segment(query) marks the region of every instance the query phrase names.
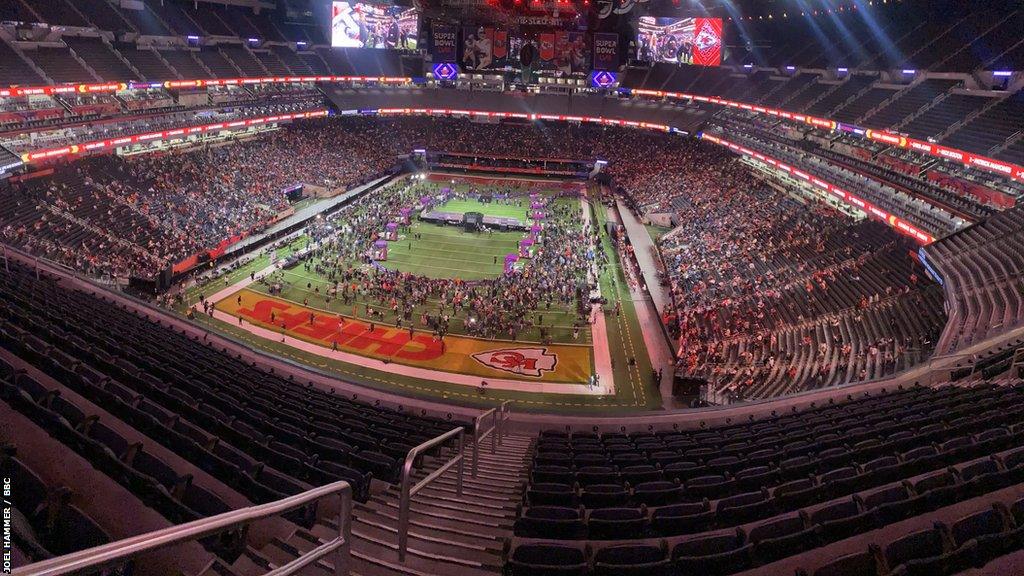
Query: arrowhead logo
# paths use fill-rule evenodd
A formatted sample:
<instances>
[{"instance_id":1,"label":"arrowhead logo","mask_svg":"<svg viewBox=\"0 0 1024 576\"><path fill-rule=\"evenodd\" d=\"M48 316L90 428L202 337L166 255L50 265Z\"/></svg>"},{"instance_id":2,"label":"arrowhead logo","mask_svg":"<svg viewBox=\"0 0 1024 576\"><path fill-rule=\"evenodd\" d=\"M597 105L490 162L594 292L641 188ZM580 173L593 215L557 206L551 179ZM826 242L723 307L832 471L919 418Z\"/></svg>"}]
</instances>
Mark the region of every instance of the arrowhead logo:
<instances>
[{"instance_id":1,"label":"arrowhead logo","mask_svg":"<svg viewBox=\"0 0 1024 576\"><path fill-rule=\"evenodd\" d=\"M694 44L702 51L708 51L719 45L720 39L713 29L710 26L704 25L694 39Z\"/></svg>"},{"instance_id":2,"label":"arrowhead logo","mask_svg":"<svg viewBox=\"0 0 1024 576\"><path fill-rule=\"evenodd\" d=\"M509 348L485 351L471 355L475 360L490 368L523 376L540 377L546 372L553 371L557 364L557 355L548 352L547 348Z\"/></svg>"}]
</instances>

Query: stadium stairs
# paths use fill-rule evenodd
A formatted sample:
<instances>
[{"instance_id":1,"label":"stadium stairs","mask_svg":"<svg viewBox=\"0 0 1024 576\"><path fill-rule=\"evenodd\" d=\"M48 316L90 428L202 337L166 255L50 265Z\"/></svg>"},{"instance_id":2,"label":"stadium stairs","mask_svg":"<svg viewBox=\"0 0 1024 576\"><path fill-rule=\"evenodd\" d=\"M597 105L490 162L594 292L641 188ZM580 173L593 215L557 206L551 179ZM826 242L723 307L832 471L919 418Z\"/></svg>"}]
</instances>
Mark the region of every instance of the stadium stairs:
<instances>
[{"instance_id":1,"label":"stadium stairs","mask_svg":"<svg viewBox=\"0 0 1024 576\"><path fill-rule=\"evenodd\" d=\"M479 576L500 573L503 545L509 536L526 479L528 457L533 447L532 438L524 436L506 436L494 455L482 447L477 477L471 477L467 460L462 497L456 495L457 469L450 469L412 499L407 557L404 562L399 560L396 543L400 492L395 484L371 497L368 502L356 504L353 514L352 572L362 576L422 575ZM201 576L257 576L291 561L336 536L339 528L334 520L323 519L308 529L298 527L286 538L275 538L260 548L247 548L237 561L229 565L219 561L203 572ZM321 562L301 573L310 576L332 576L333 563ZM417 483L442 464L444 460L435 460L416 473L412 480Z\"/></svg>"}]
</instances>

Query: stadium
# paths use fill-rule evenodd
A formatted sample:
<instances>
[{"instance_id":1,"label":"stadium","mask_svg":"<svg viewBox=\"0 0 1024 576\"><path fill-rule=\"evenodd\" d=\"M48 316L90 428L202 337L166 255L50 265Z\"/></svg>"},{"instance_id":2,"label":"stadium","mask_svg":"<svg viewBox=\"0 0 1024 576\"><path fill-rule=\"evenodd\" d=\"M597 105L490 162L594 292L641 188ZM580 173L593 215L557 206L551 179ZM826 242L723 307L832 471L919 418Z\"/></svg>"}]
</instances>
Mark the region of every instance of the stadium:
<instances>
[{"instance_id":1,"label":"stadium","mask_svg":"<svg viewBox=\"0 0 1024 576\"><path fill-rule=\"evenodd\" d=\"M3 479L3 569L15 575L273 576L722 576L1024 575L1024 388L1024 38L1021 0L169 0L0 0L0 475Z\"/></svg>"}]
</instances>

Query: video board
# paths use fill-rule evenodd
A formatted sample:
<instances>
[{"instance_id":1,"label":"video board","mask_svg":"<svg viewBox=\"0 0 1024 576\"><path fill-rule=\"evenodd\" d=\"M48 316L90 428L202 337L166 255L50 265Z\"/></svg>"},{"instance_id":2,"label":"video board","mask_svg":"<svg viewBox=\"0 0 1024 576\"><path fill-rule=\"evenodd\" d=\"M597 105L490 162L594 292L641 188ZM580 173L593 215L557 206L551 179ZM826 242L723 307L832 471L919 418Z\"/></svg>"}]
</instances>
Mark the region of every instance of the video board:
<instances>
[{"instance_id":1,"label":"video board","mask_svg":"<svg viewBox=\"0 0 1024 576\"><path fill-rule=\"evenodd\" d=\"M416 8L360 3L352 3L345 1L334 1L332 5L331 20L331 43L333 47L416 50L419 31L419 13Z\"/></svg>"},{"instance_id":2,"label":"video board","mask_svg":"<svg viewBox=\"0 0 1024 576\"><path fill-rule=\"evenodd\" d=\"M637 59L650 62L661 62L710 66L717 66L721 65L723 44L722 35L722 20L718 18L674 18L643 16L639 18L638 33L638 50Z\"/></svg>"}]
</instances>

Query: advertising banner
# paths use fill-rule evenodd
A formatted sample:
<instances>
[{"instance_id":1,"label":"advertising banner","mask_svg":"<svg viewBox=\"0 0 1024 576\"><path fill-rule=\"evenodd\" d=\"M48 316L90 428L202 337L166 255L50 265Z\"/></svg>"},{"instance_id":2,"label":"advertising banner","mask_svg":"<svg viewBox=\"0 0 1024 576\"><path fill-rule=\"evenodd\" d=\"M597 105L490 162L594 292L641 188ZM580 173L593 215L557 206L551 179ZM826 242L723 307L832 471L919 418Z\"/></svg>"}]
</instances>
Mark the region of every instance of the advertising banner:
<instances>
[{"instance_id":1,"label":"advertising banner","mask_svg":"<svg viewBox=\"0 0 1024 576\"><path fill-rule=\"evenodd\" d=\"M593 67L597 70L617 70L619 66L618 45L618 34L614 33L595 33L593 44Z\"/></svg>"},{"instance_id":2,"label":"advertising banner","mask_svg":"<svg viewBox=\"0 0 1024 576\"><path fill-rule=\"evenodd\" d=\"M432 23L432 54L435 62L453 62L457 61L458 55L458 28L452 25L436 22Z\"/></svg>"}]
</instances>

